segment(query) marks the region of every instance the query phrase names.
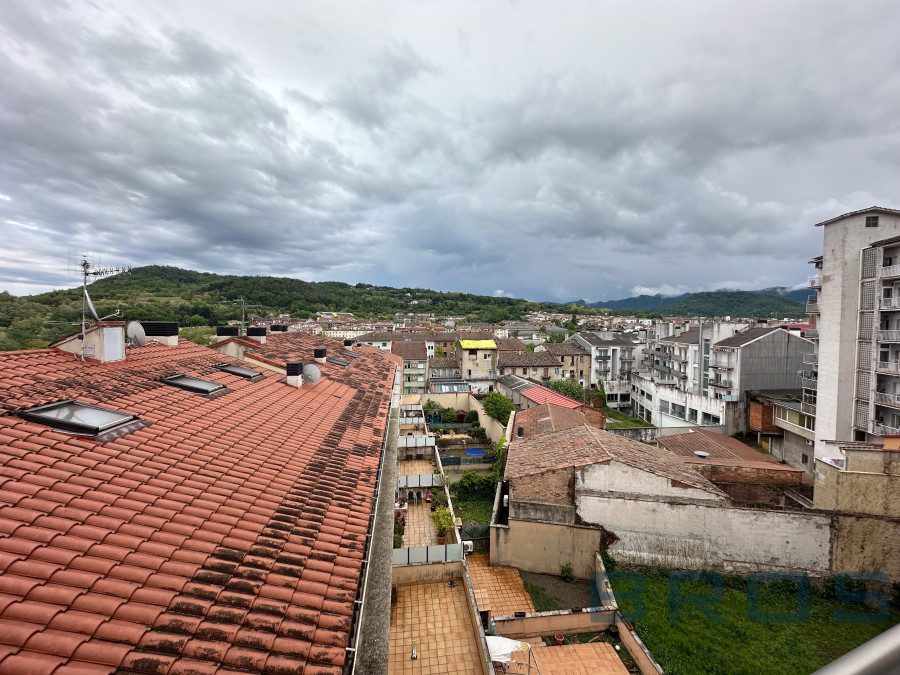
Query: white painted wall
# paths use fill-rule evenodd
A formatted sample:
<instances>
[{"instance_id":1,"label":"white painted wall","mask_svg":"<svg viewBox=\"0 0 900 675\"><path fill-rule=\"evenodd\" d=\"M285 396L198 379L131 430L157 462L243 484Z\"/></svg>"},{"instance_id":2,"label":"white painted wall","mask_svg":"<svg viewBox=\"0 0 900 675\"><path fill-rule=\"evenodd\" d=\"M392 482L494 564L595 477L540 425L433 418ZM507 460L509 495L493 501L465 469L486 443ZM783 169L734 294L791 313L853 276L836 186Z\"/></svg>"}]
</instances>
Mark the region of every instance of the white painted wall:
<instances>
[{"instance_id":1,"label":"white painted wall","mask_svg":"<svg viewBox=\"0 0 900 675\"><path fill-rule=\"evenodd\" d=\"M706 491L693 488L672 487L669 478L624 464L612 459L609 464L594 464L576 472L576 493L587 491L620 493L627 495L653 496L667 498L697 499L719 503L723 500L716 495Z\"/></svg>"},{"instance_id":2,"label":"white painted wall","mask_svg":"<svg viewBox=\"0 0 900 675\"><path fill-rule=\"evenodd\" d=\"M721 568L739 571L793 569L825 574L830 568L830 516L807 513L730 508L712 505L679 504L656 501L582 495L577 498L577 513L585 522L603 526L619 538L609 549L614 558L630 564L664 566L677 569Z\"/></svg>"}]
</instances>

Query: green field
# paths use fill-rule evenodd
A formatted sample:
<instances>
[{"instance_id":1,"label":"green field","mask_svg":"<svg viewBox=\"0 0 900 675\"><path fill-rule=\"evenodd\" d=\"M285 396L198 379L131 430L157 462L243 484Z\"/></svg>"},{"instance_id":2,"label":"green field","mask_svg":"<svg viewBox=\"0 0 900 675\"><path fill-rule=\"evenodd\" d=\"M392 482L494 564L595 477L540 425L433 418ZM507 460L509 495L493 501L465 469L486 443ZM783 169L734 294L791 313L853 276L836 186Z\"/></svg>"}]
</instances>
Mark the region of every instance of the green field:
<instances>
[{"instance_id":1,"label":"green field","mask_svg":"<svg viewBox=\"0 0 900 675\"><path fill-rule=\"evenodd\" d=\"M668 675L720 674L725 675L805 675L814 671L899 622L900 618L895 611L888 619L876 622L864 614L868 609L860 603L842 603L826 599L816 589L812 589L808 617L792 616L797 622L765 622L761 616L752 621L744 580L728 576L722 599L707 606L722 620L713 620L692 605L683 602L679 620L670 615L669 573L651 572L645 576L646 587L640 597L647 607L643 617L634 613L640 609L627 595L635 589L634 580L611 578L621 611L630 616L637 632ZM799 610L798 592L776 584L760 584L759 613L780 613L789 618ZM681 593L711 593L711 584L701 581L681 581ZM839 621L834 612L846 612L861 620L855 622Z\"/></svg>"}]
</instances>

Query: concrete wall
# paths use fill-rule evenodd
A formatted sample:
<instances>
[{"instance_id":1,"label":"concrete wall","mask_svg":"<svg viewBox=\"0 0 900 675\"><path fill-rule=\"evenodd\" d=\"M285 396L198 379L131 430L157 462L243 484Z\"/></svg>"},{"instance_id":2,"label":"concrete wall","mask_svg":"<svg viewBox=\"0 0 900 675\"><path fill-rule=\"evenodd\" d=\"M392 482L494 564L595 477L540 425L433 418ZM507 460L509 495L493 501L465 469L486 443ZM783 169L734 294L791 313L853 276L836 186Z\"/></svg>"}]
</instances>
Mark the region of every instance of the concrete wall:
<instances>
[{"instance_id":1,"label":"concrete wall","mask_svg":"<svg viewBox=\"0 0 900 675\"><path fill-rule=\"evenodd\" d=\"M511 639L522 639L531 636L549 636L558 633L567 634L592 632L599 632L616 623L616 610L595 608L591 611L573 612L569 610L560 610L551 612L531 613L523 617L494 617L498 634Z\"/></svg>"},{"instance_id":2,"label":"concrete wall","mask_svg":"<svg viewBox=\"0 0 900 675\"><path fill-rule=\"evenodd\" d=\"M841 470L819 459L816 463L816 483L814 497L816 508L861 514L867 514L900 518L900 475L880 473L866 473Z\"/></svg>"},{"instance_id":3,"label":"concrete wall","mask_svg":"<svg viewBox=\"0 0 900 675\"><path fill-rule=\"evenodd\" d=\"M599 525L615 534L619 539L608 548L614 557L626 564L661 566L679 569L718 569L741 571L793 569L825 574L830 570L831 516L824 514L733 508L711 505L667 503L649 500L585 496L579 496L578 516L586 523Z\"/></svg>"},{"instance_id":4,"label":"concrete wall","mask_svg":"<svg viewBox=\"0 0 900 675\"><path fill-rule=\"evenodd\" d=\"M643 642L636 634L632 626L621 614L617 612L616 617L616 624L619 629L619 637L622 644L626 649L638 667L642 675L663 675L663 669L653 658L649 650Z\"/></svg>"},{"instance_id":5,"label":"concrete wall","mask_svg":"<svg viewBox=\"0 0 900 675\"><path fill-rule=\"evenodd\" d=\"M491 525L490 565L513 566L525 571L559 575L561 567L567 564L571 565L575 576L587 580L595 570L595 557L600 548L601 531L597 528L523 521L510 519L508 526Z\"/></svg>"},{"instance_id":6,"label":"concrete wall","mask_svg":"<svg viewBox=\"0 0 900 675\"><path fill-rule=\"evenodd\" d=\"M900 519L893 519L861 516L835 515L834 520L833 572L871 571L884 572L892 581L900 581L900 557L897 553L897 544L900 540Z\"/></svg>"},{"instance_id":7,"label":"concrete wall","mask_svg":"<svg viewBox=\"0 0 900 675\"><path fill-rule=\"evenodd\" d=\"M797 372L803 368L802 355L815 351L815 345L810 341L779 329L768 334L762 338L740 347L739 372L735 375L740 378L738 392L743 397L746 391L789 389L798 387L800 383Z\"/></svg>"},{"instance_id":8,"label":"concrete wall","mask_svg":"<svg viewBox=\"0 0 900 675\"><path fill-rule=\"evenodd\" d=\"M596 464L590 465L576 472L576 504L581 504L586 496L613 493L625 496L635 495L649 498L653 497L665 499L686 500L721 503L723 498L707 491L689 487L675 487L671 479L612 460L607 464ZM514 491L513 499L517 497Z\"/></svg>"}]
</instances>

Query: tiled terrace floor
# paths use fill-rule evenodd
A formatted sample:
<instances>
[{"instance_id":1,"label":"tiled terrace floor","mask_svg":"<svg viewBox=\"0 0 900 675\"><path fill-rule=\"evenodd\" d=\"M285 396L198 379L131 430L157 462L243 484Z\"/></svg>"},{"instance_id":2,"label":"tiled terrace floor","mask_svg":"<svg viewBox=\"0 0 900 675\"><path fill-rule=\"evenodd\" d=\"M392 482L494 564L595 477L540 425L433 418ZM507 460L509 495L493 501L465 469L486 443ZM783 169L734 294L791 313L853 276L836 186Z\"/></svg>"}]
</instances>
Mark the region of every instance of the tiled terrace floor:
<instances>
[{"instance_id":1,"label":"tiled terrace floor","mask_svg":"<svg viewBox=\"0 0 900 675\"><path fill-rule=\"evenodd\" d=\"M533 655L540 669L541 675L628 675L628 671L611 644L602 642L555 646L539 646L532 649ZM528 662L528 652L516 652L512 655L517 664L507 664L506 672L510 674L527 673L527 669L522 665Z\"/></svg>"},{"instance_id":2,"label":"tiled terrace floor","mask_svg":"<svg viewBox=\"0 0 900 675\"><path fill-rule=\"evenodd\" d=\"M459 578L452 588L446 581L397 587L397 597L391 612L388 671L389 675L426 675L437 674L460 675L482 675L482 655L466 600L465 584ZM412 640L416 640L417 660L411 660Z\"/></svg>"},{"instance_id":3,"label":"tiled terrace floor","mask_svg":"<svg viewBox=\"0 0 900 675\"><path fill-rule=\"evenodd\" d=\"M428 475L436 473L436 467L432 464L431 460L426 460L401 460L399 463L399 475L407 476L408 475Z\"/></svg>"},{"instance_id":4,"label":"tiled terrace floor","mask_svg":"<svg viewBox=\"0 0 900 675\"><path fill-rule=\"evenodd\" d=\"M534 612L534 606L517 569L509 567L489 567L489 556L485 554L469 554L466 558L473 587L476 591L484 591L487 595L492 616L504 616L511 615L517 611Z\"/></svg>"},{"instance_id":5,"label":"tiled terrace floor","mask_svg":"<svg viewBox=\"0 0 900 675\"><path fill-rule=\"evenodd\" d=\"M406 519L403 548L409 548L434 545L438 545L436 530L430 516L430 505L424 502L417 504L409 504Z\"/></svg>"}]
</instances>

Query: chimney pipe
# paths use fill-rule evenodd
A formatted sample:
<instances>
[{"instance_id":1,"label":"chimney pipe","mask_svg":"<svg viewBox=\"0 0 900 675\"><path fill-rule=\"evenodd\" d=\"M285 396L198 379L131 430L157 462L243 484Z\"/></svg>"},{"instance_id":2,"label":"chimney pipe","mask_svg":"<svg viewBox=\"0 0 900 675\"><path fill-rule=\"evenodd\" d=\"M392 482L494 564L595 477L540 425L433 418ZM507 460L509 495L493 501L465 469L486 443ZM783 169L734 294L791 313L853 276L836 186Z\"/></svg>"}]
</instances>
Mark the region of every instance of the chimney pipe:
<instances>
[{"instance_id":1,"label":"chimney pipe","mask_svg":"<svg viewBox=\"0 0 900 675\"><path fill-rule=\"evenodd\" d=\"M239 336L239 328L236 326L216 326L216 341L222 341L230 338Z\"/></svg>"},{"instance_id":2,"label":"chimney pipe","mask_svg":"<svg viewBox=\"0 0 900 675\"><path fill-rule=\"evenodd\" d=\"M354 341L351 339L344 339L343 343L345 350L349 351L353 351L353 347Z\"/></svg>"},{"instance_id":3,"label":"chimney pipe","mask_svg":"<svg viewBox=\"0 0 900 675\"><path fill-rule=\"evenodd\" d=\"M249 326L247 329L247 337L258 341L262 344L266 344L266 334L267 332L265 326Z\"/></svg>"},{"instance_id":4,"label":"chimney pipe","mask_svg":"<svg viewBox=\"0 0 900 675\"><path fill-rule=\"evenodd\" d=\"M302 386L302 378L303 366L302 362L296 361L298 362L287 362L286 365L287 385L299 388Z\"/></svg>"},{"instance_id":5,"label":"chimney pipe","mask_svg":"<svg viewBox=\"0 0 900 675\"><path fill-rule=\"evenodd\" d=\"M325 363L326 361L327 350L324 348L315 348L314 351L314 361L318 363Z\"/></svg>"}]
</instances>

